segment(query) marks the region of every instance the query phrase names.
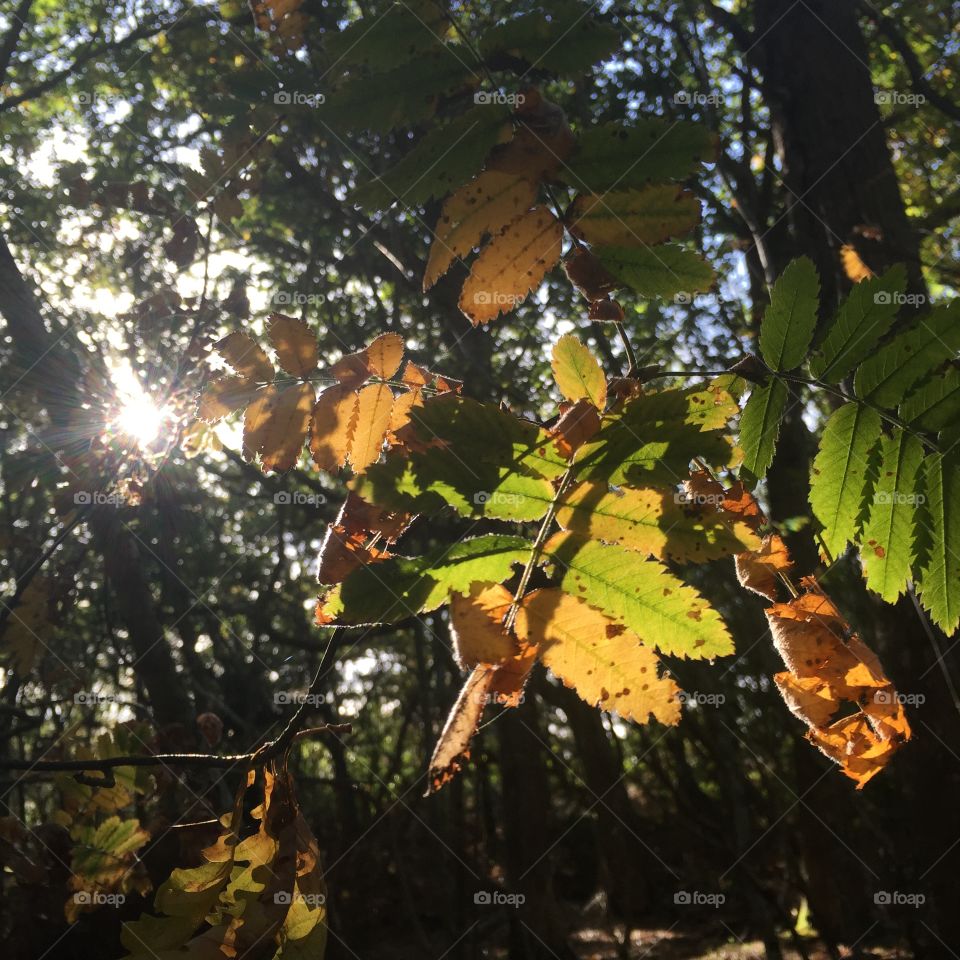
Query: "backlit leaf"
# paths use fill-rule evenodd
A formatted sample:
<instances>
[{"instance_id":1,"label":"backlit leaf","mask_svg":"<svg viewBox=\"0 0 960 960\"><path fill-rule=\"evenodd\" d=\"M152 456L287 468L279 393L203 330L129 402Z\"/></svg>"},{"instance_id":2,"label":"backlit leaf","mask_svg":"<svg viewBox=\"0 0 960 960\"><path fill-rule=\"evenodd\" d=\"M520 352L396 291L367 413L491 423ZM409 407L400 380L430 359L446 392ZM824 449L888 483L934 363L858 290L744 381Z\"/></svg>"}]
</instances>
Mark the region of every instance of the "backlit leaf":
<instances>
[{"instance_id":1,"label":"backlit leaf","mask_svg":"<svg viewBox=\"0 0 960 960\"><path fill-rule=\"evenodd\" d=\"M815 516L823 525L823 541L831 556L837 558L859 531L870 490L870 458L880 438L881 424L879 413L855 403L847 403L834 412L823 431L818 451L811 470L810 504Z\"/></svg>"},{"instance_id":2,"label":"backlit leaf","mask_svg":"<svg viewBox=\"0 0 960 960\"><path fill-rule=\"evenodd\" d=\"M637 635L622 625L613 623L582 599L556 589L540 589L525 597L517 617L517 633L522 640L538 646L540 659L561 680L591 706L618 713L623 718L646 724L651 716L663 723L674 726L680 719L679 689L673 680L660 674L658 657Z\"/></svg>"},{"instance_id":3,"label":"backlit leaf","mask_svg":"<svg viewBox=\"0 0 960 960\"><path fill-rule=\"evenodd\" d=\"M960 462L955 452L945 455L929 455L924 462L922 492L926 498L924 516L929 528L927 532L930 541L929 554L917 579L921 601L934 620L947 635L952 635L960 622Z\"/></svg>"},{"instance_id":4,"label":"backlit leaf","mask_svg":"<svg viewBox=\"0 0 960 960\"><path fill-rule=\"evenodd\" d=\"M279 314L272 314L268 326L268 334L272 344L277 353L279 363L283 370L295 377L305 378L316 368L319 358L317 339L303 320Z\"/></svg>"},{"instance_id":5,"label":"backlit leaf","mask_svg":"<svg viewBox=\"0 0 960 960\"><path fill-rule=\"evenodd\" d=\"M758 478L765 476L774 456L776 444L789 395L786 385L778 379L772 377L766 385L753 387L741 416L740 425L740 442L744 455L742 467L751 477Z\"/></svg>"},{"instance_id":6,"label":"backlit leaf","mask_svg":"<svg viewBox=\"0 0 960 960\"><path fill-rule=\"evenodd\" d=\"M602 411L606 405L607 391L606 378L596 359L590 351L578 338L570 333L561 337L554 346L552 353L552 367L555 379L562 395L573 403L581 399L589 400L597 409Z\"/></svg>"},{"instance_id":7,"label":"backlit leaf","mask_svg":"<svg viewBox=\"0 0 960 960\"><path fill-rule=\"evenodd\" d=\"M631 247L625 246L595 247L593 251L605 269L622 283L644 297L668 299L684 293L688 298L698 292L707 291L713 283L714 275L712 268L696 253L678 246L666 244L653 247Z\"/></svg>"},{"instance_id":8,"label":"backlit leaf","mask_svg":"<svg viewBox=\"0 0 960 960\"><path fill-rule=\"evenodd\" d=\"M258 344L247 335L239 332L232 332L217 342L215 348L239 377L258 383L272 382L274 375L274 367L268 356Z\"/></svg>"},{"instance_id":9,"label":"backlit leaf","mask_svg":"<svg viewBox=\"0 0 960 960\"><path fill-rule=\"evenodd\" d=\"M585 539L568 532L556 533L547 543L544 553L554 565L564 591L580 598L636 633L642 641L664 653L684 657L713 659L733 652L733 641L718 614L693 588L679 580L659 561L644 558L640 554Z\"/></svg>"},{"instance_id":10,"label":"backlit leaf","mask_svg":"<svg viewBox=\"0 0 960 960\"><path fill-rule=\"evenodd\" d=\"M469 276L462 289L459 301L460 308L474 325L491 321L503 313L513 309L538 287L545 274L560 258L563 229L560 223L546 207L537 207L515 219L489 242L474 262Z\"/></svg>"},{"instance_id":11,"label":"backlit leaf","mask_svg":"<svg viewBox=\"0 0 960 960\"><path fill-rule=\"evenodd\" d=\"M658 184L639 189L615 191L602 194L582 194L577 197L570 210L571 232L590 243L612 247L642 246L656 244L687 233L700 221L700 202L692 193L673 184Z\"/></svg>"},{"instance_id":12,"label":"backlit leaf","mask_svg":"<svg viewBox=\"0 0 960 960\"><path fill-rule=\"evenodd\" d=\"M762 357L772 371L788 371L799 367L806 358L816 326L819 306L820 283L816 268L810 258L802 257L790 263L772 287L770 301L762 318L759 342Z\"/></svg>"}]
</instances>

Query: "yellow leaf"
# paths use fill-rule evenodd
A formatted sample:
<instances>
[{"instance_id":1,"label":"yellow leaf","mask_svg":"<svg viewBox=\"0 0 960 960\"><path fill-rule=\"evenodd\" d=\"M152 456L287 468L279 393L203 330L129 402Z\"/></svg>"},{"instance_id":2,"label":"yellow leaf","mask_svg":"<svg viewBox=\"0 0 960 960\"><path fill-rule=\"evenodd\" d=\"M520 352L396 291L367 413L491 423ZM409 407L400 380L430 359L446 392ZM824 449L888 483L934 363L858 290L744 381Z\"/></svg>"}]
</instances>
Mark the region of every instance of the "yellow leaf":
<instances>
[{"instance_id":1,"label":"yellow leaf","mask_svg":"<svg viewBox=\"0 0 960 960\"><path fill-rule=\"evenodd\" d=\"M616 712L625 718L645 723L650 715L666 724L676 724L680 717L679 689L671 678L659 675L659 659L635 634L622 625L614 623L582 600L555 588L536 590L524 599L519 612L516 627L518 638L539 646L540 659L553 673L590 705Z\"/></svg>"},{"instance_id":2,"label":"yellow leaf","mask_svg":"<svg viewBox=\"0 0 960 960\"><path fill-rule=\"evenodd\" d=\"M853 245L846 244L841 247L840 253L842 266L847 277L856 283L875 277L875 273L866 265Z\"/></svg>"},{"instance_id":3,"label":"yellow leaf","mask_svg":"<svg viewBox=\"0 0 960 960\"><path fill-rule=\"evenodd\" d=\"M536 207L513 221L486 245L476 260L459 298L459 307L475 326L495 319L501 312L509 312L540 284L546 272L559 260L562 245L563 227L546 207Z\"/></svg>"},{"instance_id":4,"label":"yellow leaf","mask_svg":"<svg viewBox=\"0 0 960 960\"><path fill-rule=\"evenodd\" d=\"M306 378L316 367L319 357L317 340L303 320L279 314L272 314L268 326L268 334L278 357L279 365L287 372L296 377Z\"/></svg>"},{"instance_id":5,"label":"yellow leaf","mask_svg":"<svg viewBox=\"0 0 960 960\"><path fill-rule=\"evenodd\" d=\"M263 383L271 381L274 375L274 367L268 356L258 344L245 334L238 332L232 332L216 343L215 348L239 376L255 383Z\"/></svg>"},{"instance_id":6,"label":"yellow leaf","mask_svg":"<svg viewBox=\"0 0 960 960\"><path fill-rule=\"evenodd\" d=\"M562 395L572 403L585 398L601 411L605 407L607 396L607 386L606 379L599 364L591 352L578 338L570 333L561 337L554 346L552 353L552 367L555 379Z\"/></svg>"},{"instance_id":7,"label":"yellow leaf","mask_svg":"<svg viewBox=\"0 0 960 960\"><path fill-rule=\"evenodd\" d=\"M750 549L759 549L762 542L747 524L710 511L703 510L684 502L678 503L671 494L661 490L648 488L625 488L618 492L611 491L606 483L584 482L564 497L556 511L560 527L597 540L601 540L662 559L669 557L680 562L703 562Z\"/></svg>"},{"instance_id":8,"label":"yellow leaf","mask_svg":"<svg viewBox=\"0 0 960 960\"><path fill-rule=\"evenodd\" d=\"M445 273L456 258L465 256L487 235L496 232L532 206L536 195L536 183L521 176L491 170L483 172L453 194L444 202L436 228L424 277L423 289L427 290Z\"/></svg>"},{"instance_id":9,"label":"yellow leaf","mask_svg":"<svg viewBox=\"0 0 960 960\"><path fill-rule=\"evenodd\" d=\"M313 459L320 468L332 472L343 466L349 453L357 419L357 394L353 391L338 386L329 388L321 394L313 410L311 429L310 448Z\"/></svg>"},{"instance_id":10,"label":"yellow leaf","mask_svg":"<svg viewBox=\"0 0 960 960\"><path fill-rule=\"evenodd\" d=\"M570 212L572 220L571 233L593 244L608 246L630 246L655 244L687 233L700 220L700 205L694 194L673 184L656 184L637 190L616 191L603 194L580 194L574 202Z\"/></svg>"},{"instance_id":11,"label":"yellow leaf","mask_svg":"<svg viewBox=\"0 0 960 960\"><path fill-rule=\"evenodd\" d=\"M350 447L349 458L354 471L359 473L379 458L390 422L393 403L393 394L389 387L384 384L370 384L358 392L356 414L356 426Z\"/></svg>"},{"instance_id":12,"label":"yellow leaf","mask_svg":"<svg viewBox=\"0 0 960 960\"><path fill-rule=\"evenodd\" d=\"M366 349L369 369L372 374L386 380L391 378L398 370L403 357L404 343L402 337L395 333L385 333L374 339Z\"/></svg>"},{"instance_id":13,"label":"yellow leaf","mask_svg":"<svg viewBox=\"0 0 960 960\"><path fill-rule=\"evenodd\" d=\"M496 665L520 653L515 639L503 630L502 621L512 602L512 594L503 585L495 584L475 583L467 596L454 593L450 605L451 630L456 658L462 668L469 669L480 663Z\"/></svg>"}]
</instances>

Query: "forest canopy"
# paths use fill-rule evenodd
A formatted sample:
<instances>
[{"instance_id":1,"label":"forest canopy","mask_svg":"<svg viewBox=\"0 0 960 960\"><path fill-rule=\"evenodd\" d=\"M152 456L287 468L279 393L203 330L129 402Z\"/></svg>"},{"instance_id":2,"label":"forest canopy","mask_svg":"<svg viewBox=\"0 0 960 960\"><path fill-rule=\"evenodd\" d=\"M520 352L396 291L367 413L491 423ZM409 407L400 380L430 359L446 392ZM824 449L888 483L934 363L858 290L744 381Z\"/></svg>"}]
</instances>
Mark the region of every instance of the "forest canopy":
<instances>
[{"instance_id":1,"label":"forest canopy","mask_svg":"<svg viewBox=\"0 0 960 960\"><path fill-rule=\"evenodd\" d=\"M3 508L0 599L0 928L13 958L204 958L724 958L954 957L960 930L954 899L960 827L960 712L955 645L960 625L960 309L957 305L958 41L952 5L823 0L509 3L113 0L7 0L0 12L0 486Z\"/></svg>"}]
</instances>

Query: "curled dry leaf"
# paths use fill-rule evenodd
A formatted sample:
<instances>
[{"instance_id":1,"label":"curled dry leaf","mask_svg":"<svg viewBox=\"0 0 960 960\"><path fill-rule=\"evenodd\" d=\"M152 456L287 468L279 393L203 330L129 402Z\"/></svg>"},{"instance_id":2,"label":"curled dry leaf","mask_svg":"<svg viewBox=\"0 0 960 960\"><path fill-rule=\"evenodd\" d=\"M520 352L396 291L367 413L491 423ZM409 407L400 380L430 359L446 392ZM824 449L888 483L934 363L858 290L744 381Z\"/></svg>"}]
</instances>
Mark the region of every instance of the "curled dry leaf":
<instances>
[{"instance_id":1,"label":"curled dry leaf","mask_svg":"<svg viewBox=\"0 0 960 960\"><path fill-rule=\"evenodd\" d=\"M615 278L604 268L599 259L591 252L578 246L565 260L564 269L570 282L577 288L586 299L592 302L605 300L608 294L617 288L618 284Z\"/></svg>"},{"instance_id":2,"label":"curled dry leaf","mask_svg":"<svg viewBox=\"0 0 960 960\"><path fill-rule=\"evenodd\" d=\"M272 314L268 324L268 334L276 352L281 368L295 377L305 378L316 368L319 358L317 339L303 320L279 314Z\"/></svg>"},{"instance_id":3,"label":"curled dry leaf","mask_svg":"<svg viewBox=\"0 0 960 960\"><path fill-rule=\"evenodd\" d=\"M775 644L789 670L774 678L790 710L808 725L808 738L841 766L842 771L861 788L888 763L898 747L912 736L901 700L874 653L855 635L833 603L811 579L803 581L808 591L788 603L774 604L766 612ZM836 719L847 703L858 712Z\"/></svg>"},{"instance_id":4,"label":"curled dry leaf","mask_svg":"<svg viewBox=\"0 0 960 960\"><path fill-rule=\"evenodd\" d=\"M779 574L788 575L792 567L789 551L779 534L768 534L763 539L759 550L737 554L735 560L737 577L741 586L771 600L777 600L779 593Z\"/></svg>"},{"instance_id":5,"label":"curled dry leaf","mask_svg":"<svg viewBox=\"0 0 960 960\"><path fill-rule=\"evenodd\" d=\"M519 649L514 638L504 631L502 622L512 602L512 595L503 585L495 584L475 583L467 595L453 594L450 605L451 630L456 658L462 669L470 669L480 663L496 665L517 654Z\"/></svg>"},{"instance_id":6,"label":"curled dry leaf","mask_svg":"<svg viewBox=\"0 0 960 960\"><path fill-rule=\"evenodd\" d=\"M588 400L583 399L573 404L561 405L561 415L553 429L554 443L561 456L568 459L600 430L601 424L600 415L596 407Z\"/></svg>"},{"instance_id":7,"label":"curled dry leaf","mask_svg":"<svg viewBox=\"0 0 960 960\"><path fill-rule=\"evenodd\" d=\"M459 303L461 309L474 325L485 323L512 309L539 285L545 274L560 258L563 228L554 215L545 207L536 207L514 220L488 243L474 262L471 272L461 292Z\"/></svg>"}]
</instances>

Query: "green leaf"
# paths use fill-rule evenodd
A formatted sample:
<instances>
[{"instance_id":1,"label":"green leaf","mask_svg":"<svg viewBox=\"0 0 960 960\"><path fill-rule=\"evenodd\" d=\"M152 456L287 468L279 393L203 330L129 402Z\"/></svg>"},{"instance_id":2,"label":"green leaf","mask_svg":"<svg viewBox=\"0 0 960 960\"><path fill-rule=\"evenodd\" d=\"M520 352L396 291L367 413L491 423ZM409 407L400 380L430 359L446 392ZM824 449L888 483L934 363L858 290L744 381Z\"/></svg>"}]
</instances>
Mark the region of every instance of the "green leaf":
<instances>
[{"instance_id":1,"label":"green leaf","mask_svg":"<svg viewBox=\"0 0 960 960\"><path fill-rule=\"evenodd\" d=\"M816 327L819 302L820 282L815 266L809 258L803 257L790 263L772 288L770 303L763 316L759 340L761 356L773 371L790 371L801 365L806 357Z\"/></svg>"},{"instance_id":2,"label":"green leaf","mask_svg":"<svg viewBox=\"0 0 960 960\"><path fill-rule=\"evenodd\" d=\"M628 403L620 414L606 417L600 432L578 451L576 462L579 480L605 480L611 483L644 486L660 484L674 485L688 476L690 462L697 456L716 466L727 466L733 458L734 451L725 429L717 429L739 410L734 400L722 392L687 390L669 390L636 398Z\"/></svg>"},{"instance_id":3,"label":"green leaf","mask_svg":"<svg viewBox=\"0 0 960 960\"><path fill-rule=\"evenodd\" d=\"M744 452L742 468L753 478L759 479L765 475L773 459L781 424L789 395L786 385L780 379L772 378L766 385L754 387L742 412L740 423L740 444Z\"/></svg>"},{"instance_id":4,"label":"green leaf","mask_svg":"<svg viewBox=\"0 0 960 960\"><path fill-rule=\"evenodd\" d=\"M557 384L563 397L573 403L584 398L602 411L606 403L607 393L606 379L600 366L593 354L578 338L570 333L561 337L554 346L552 353L552 367Z\"/></svg>"},{"instance_id":5,"label":"green leaf","mask_svg":"<svg viewBox=\"0 0 960 960\"><path fill-rule=\"evenodd\" d=\"M714 510L700 510L675 490L669 491L648 488L612 490L604 483L583 483L564 496L557 509L557 521L562 528L591 539L601 540L662 559L669 557L679 562L703 562L741 552L761 549L761 539L746 525Z\"/></svg>"},{"instance_id":6,"label":"green leaf","mask_svg":"<svg viewBox=\"0 0 960 960\"><path fill-rule=\"evenodd\" d=\"M670 299L684 293L684 299L692 298L694 293L708 290L713 283L714 273L711 267L696 253L678 246L666 244L653 247L595 247L592 252L596 255L605 269L623 284L645 297Z\"/></svg>"},{"instance_id":7,"label":"green leaf","mask_svg":"<svg viewBox=\"0 0 960 960\"><path fill-rule=\"evenodd\" d=\"M834 558L838 558L850 541L856 539L870 488L870 459L880 437L881 423L878 412L855 403L849 403L836 410L825 427L811 473L810 503L814 514L824 526L822 535L826 548Z\"/></svg>"},{"instance_id":8,"label":"green leaf","mask_svg":"<svg viewBox=\"0 0 960 960\"><path fill-rule=\"evenodd\" d=\"M653 181L684 180L698 162L713 162L717 154L718 140L707 127L683 121L666 121L654 118L639 118L629 125L607 124L590 128L581 134L577 148L559 175L563 181L581 191L595 193L642 186Z\"/></svg>"},{"instance_id":9,"label":"green leaf","mask_svg":"<svg viewBox=\"0 0 960 960\"><path fill-rule=\"evenodd\" d=\"M927 383L920 386L901 403L898 413L903 421L930 432L936 432L960 420L960 370L951 368L942 375L935 376Z\"/></svg>"},{"instance_id":10,"label":"green leaf","mask_svg":"<svg viewBox=\"0 0 960 960\"><path fill-rule=\"evenodd\" d=\"M561 74L581 72L617 51L621 42L620 32L610 25L599 22L590 14L596 7L570 0L555 0L541 10L519 16L489 29L479 39L479 50L485 61L495 60L501 54L527 62L531 68Z\"/></svg>"},{"instance_id":11,"label":"green leaf","mask_svg":"<svg viewBox=\"0 0 960 960\"><path fill-rule=\"evenodd\" d=\"M340 31L330 31L325 36L323 47L329 63L327 70L332 73L342 73L350 69L361 68L369 74L391 70L417 57L442 47L444 37L449 27L442 10L433 3L415 0L411 3L396 3L382 15L363 17Z\"/></svg>"},{"instance_id":12,"label":"green leaf","mask_svg":"<svg viewBox=\"0 0 960 960\"><path fill-rule=\"evenodd\" d=\"M399 556L358 568L339 585L322 597L318 609L318 620L356 625L398 622L420 613L432 611L446 603L451 592L466 593L474 582L501 583L511 576L513 566L528 561L533 544L518 536L484 535L439 548L423 556L411 558Z\"/></svg>"},{"instance_id":13,"label":"green leaf","mask_svg":"<svg viewBox=\"0 0 960 960\"><path fill-rule=\"evenodd\" d=\"M440 53L421 56L392 70L370 76L351 76L317 108L319 119L339 131L370 130L376 133L384 133L398 126L409 126L432 116L440 97L472 83L475 78L467 50L446 48Z\"/></svg>"},{"instance_id":14,"label":"green leaf","mask_svg":"<svg viewBox=\"0 0 960 960\"><path fill-rule=\"evenodd\" d=\"M917 475L923 460L923 448L918 439L898 429L882 440L879 474L861 540L861 554L867 586L879 594L884 601L893 603L904 591L915 556L914 529L918 507L916 488Z\"/></svg>"},{"instance_id":15,"label":"green leaf","mask_svg":"<svg viewBox=\"0 0 960 960\"><path fill-rule=\"evenodd\" d=\"M363 500L391 509L420 514L435 514L448 505L463 517L483 517L513 521L532 521L543 517L554 497L553 485L545 479L520 472L518 466L501 466L481 461L471 455L469 443L459 443L457 448L431 448L406 455L405 451L391 451L384 462L372 465L352 482L351 487Z\"/></svg>"},{"instance_id":16,"label":"green leaf","mask_svg":"<svg viewBox=\"0 0 960 960\"><path fill-rule=\"evenodd\" d=\"M955 452L947 455L933 454L923 462L923 491L926 498L924 514L929 525L928 532L930 543L929 553L917 581L921 601L939 627L949 636L956 630L960 619L960 460Z\"/></svg>"},{"instance_id":17,"label":"green leaf","mask_svg":"<svg viewBox=\"0 0 960 960\"><path fill-rule=\"evenodd\" d=\"M551 482L567 469L567 460L560 454L548 433L536 424L522 420L505 411L452 393L427 400L422 406L411 409L409 430L415 435L410 449L391 450L384 463L374 464L353 481L352 487L363 499L387 507L431 514L449 504L462 515L513 520L535 520L543 516L554 496Z\"/></svg>"},{"instance_id":18,"label":"green leaf","mask_svg":"<svg viewBox=\"0 0 960 960\"><path fill-rule=\"evenodd\" d=\"M855 375L854 388L857 395L885 407L895 407L913 386L960 350L960 300L936 308L863 362Z\"/></svg>"},{"instance_id":19,"label":"green leaf","mask_svg":"<svg viewBox=\"0 0 960 960\"><path fill-rule=\"evenodd\" d=\"M671 183L650 185L641 189L616 191L600 194L579 194L568 214L571 233L591 244L610 246L638 246L656 244L687 233L700 221L700 202L694 194Z\"/></svg>"},{"instance_id":20,"label":"green leaf","mask_svg":"<svg viewBox=\"0 0 960 960\"><path fill-rule=\"evenodd\" d=\"M837 383L853 370L874 348L890 327L899 308L900 298L906 285L906 274L902 265L895 265L882 276L865 280L855 285L839 311L810 365L813 375L829 383Z\"/></svg>"},{"instance_id":21,"label":"green leaf","mask_svg":"<svg viewBox=\"0 0 960 960\"><path fill-rule=\"evenodd\" d=\"M352 199L365 208L374 211L385 209L396 199L405 206L420 206L435 198L440 198L464 184L482 167L485 158L495 145L509 138L511 131L509 123L510 109L503 105L477 105L457 118L435 126L394 166L380 177L354 190Z\"/></svg>"},{"instance_id":22,"label":"green leaf","mask_svg":"<svg viewBox=\"0 0 960 960\"><path fill-rule=\"evenodd\" d=\"M711 658L733 653L733 642L720 616L695 590L678 579L659 561L644 558L640 554L585 539L563 531L555 535L546 544L545 553L554 564L563 589L633 630L643 642L667 654L695 658Z\"/></svg>"}]
</instances>

